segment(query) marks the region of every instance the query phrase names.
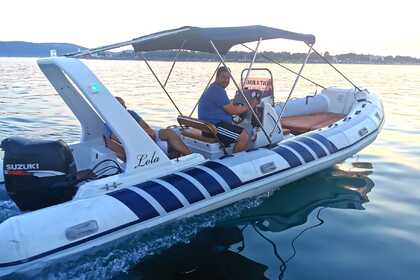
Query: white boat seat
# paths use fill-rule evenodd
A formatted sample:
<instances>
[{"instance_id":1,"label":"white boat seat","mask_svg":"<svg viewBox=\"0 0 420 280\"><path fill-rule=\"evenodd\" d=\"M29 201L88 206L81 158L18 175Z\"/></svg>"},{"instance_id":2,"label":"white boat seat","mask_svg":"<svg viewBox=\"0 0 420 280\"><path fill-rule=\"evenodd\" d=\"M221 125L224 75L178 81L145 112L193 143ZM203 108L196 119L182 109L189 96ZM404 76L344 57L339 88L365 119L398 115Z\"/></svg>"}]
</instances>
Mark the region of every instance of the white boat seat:
<instances>
[{"instance_id":1,"label":"white boat seat","mask_svg":"<svg viewBox=\"0 0 420 280\"><path fill-rule=\"evenodd\" d=\"M300 134L318 129L329 125L338 121L345 117L345 115L341 114L325 112L321 112L319 113L315 113L306 115L290 116L281 118L281 124L283 128L288 129L294 134Z\"/></svg>"},{"instance_id":2,"label":"white boat seat","mask_svg":"<svg viewBox=\"0 0 420 280\"><path fill-rule=\"evenodd\" d=\"M205 142L210 143L217 143L218 141L217 139L213 137L209 137L203 136L200 130L195 128L187 127L189 128L184 128L181 133L184 136L195 139Z\"/></svg>"},{"instance_id":3,"label":"white boat seat","mask_svg":"<svg viewBox=\"0 0 420 280\"><path fill-rule=\"evenodd\" d=\"M195 118L184 116L178 116L177 120L181 127L183 128L181 132L182 135L191 138L199 140L204 142L211 143L215 143L220 142L217 136L217 128L212 124L208 122L202 121Z\"/></svg>"}]
</instances>

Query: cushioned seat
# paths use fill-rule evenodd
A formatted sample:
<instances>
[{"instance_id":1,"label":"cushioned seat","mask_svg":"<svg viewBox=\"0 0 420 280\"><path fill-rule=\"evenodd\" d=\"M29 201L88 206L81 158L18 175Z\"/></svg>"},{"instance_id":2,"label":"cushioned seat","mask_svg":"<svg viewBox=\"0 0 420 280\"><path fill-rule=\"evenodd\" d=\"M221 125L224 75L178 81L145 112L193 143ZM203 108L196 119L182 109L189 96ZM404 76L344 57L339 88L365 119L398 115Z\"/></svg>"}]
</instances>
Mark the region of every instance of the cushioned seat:
<instances>
[{"instance_id":1,"label":"cushioned seat","mask_svg":"<svg viewBox=\"0 0 420 280\"><path fill-rule=\"evenodd\" d=\"M184 116L178 116L177 120L179 124L183 127L181 134L187 137L195 139L209 143L216 143L220 142L217 136L217 128L213 124L190 117ZM205 136L202 135L205 134Z\"/></svg>"},{"instance_id":2,"label":"cushioned seat","mask_svg":"<svg viewBox=\"0 0 420 280\"><path fill-rule=\"evenodd\" d=\"M211 143L217 143L218 141L217 139L213 137L209 137L203 136L201 130L193 128L184 128L181 133L183 135L187 137L199 140L204 142Z\"/></svg>"},{"instance_id":3,"label":"cushioned seat","mask_svg":"<svg viewBox=\"0 0 420 280\"><path fill-rule=\"evenodd\" d=\"M282 127L290 130L294 134L299 134L325 127L345 117L345 115L341 114L332 113L326 112L322 112L320 113L316 113L312 114L295 116L283 117L281 121Z\"/></svg>"}]
</instances>

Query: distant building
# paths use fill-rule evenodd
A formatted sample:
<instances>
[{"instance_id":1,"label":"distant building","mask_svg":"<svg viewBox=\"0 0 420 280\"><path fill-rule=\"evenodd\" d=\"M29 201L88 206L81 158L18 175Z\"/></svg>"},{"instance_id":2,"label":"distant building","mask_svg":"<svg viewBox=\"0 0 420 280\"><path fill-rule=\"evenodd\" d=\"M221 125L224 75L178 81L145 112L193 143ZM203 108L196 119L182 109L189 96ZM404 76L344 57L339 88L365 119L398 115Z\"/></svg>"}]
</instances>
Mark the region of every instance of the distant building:
<instances>
[{"instance_id":1,"label":"distant building","mask_svg":"<svg viewBox=\"0 0 420 280\"><path fill-rule=\"evenodd\" d=\"M57 50L55 49L50 49L50 57L56 57L57 55Z\"/></svg>"},{"instance_id":2,"label":"distant building","mask_svg":"<svg viewBox=\"0 0 420 280\"><path fill-rule=\"evenodd\" d=\"M383 56L369 55L369 62L372 63L382 63L384 61L384 57Z\"/></svg>"}]
</instances>

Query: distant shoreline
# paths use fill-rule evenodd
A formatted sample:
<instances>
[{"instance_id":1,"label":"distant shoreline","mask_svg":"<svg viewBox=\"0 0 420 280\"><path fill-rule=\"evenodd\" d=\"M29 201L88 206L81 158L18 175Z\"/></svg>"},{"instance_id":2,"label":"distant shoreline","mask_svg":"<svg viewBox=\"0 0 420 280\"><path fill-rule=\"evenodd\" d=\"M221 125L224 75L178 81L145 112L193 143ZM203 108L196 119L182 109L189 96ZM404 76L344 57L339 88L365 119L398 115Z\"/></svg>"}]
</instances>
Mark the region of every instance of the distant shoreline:
<instances>
[{"instance_id":1,"label":"distant shoreline","mask_svg":"<svg viewBox=\"0 0 420 280\"><path fill-rule=\"evenodd\" d=\"M337 62L330 62L333 64L350 65L354 64L361 65L400 65L415 66L419 66L420 62L414 63L405 63L399 62L401 63L393 62L388 63L360 62L355 61ZM103 60L124 61L142 61L142 59L130 58L123 59L121 58L96 58L91 57L87 58L82 59L95 60ZM195 59L187 60L178 59L177 62L210 62L208 63L220 62L217 60L199 60ZM302 64L302 61L278 61L278 63L287 64ZM149 61L162 62L173 62L173 60L165 59L148 59ZM226 62L233 63L249 63L249 61L231 60L225 60ZM254 62L256 63L276 64L274 62L257 60ZM325 62L312 62L310 61L306 64L328 64Z\"/></svg>"},{"instance_id":2,"label":"distant shoreline","mask_svg":"<svg viewBox=\"0 0 420 280\"><path fill-rule=\"evenodd\" d=\"M407 66L420 66L420 62L418 63L399 63L395 62L387 63L359 62L349 61L347 62L331 62L332 64L349 65L384 65ZM141 59L131 58L96 58L90 57L88 58L80 58L82 59L93 60L116 61L142 61ZM0 56L0 60L4 58L4 59L9 58L27 58L38 59L47 57L49 56ZM216 60L178 60L178 62L206 62L210 63L219 62ZM298 64L296 65L302 64L302 62L294 61L280 61L277 63L288 64ZM173 62L173 60L165 59L149 59L149 61L160 62ZM247 63L246 61L226 60L226 62L233 63ZM274 62L264 61L256 61L256 63L275 64ZM328 63L322 62L307 62L307 64L326 64Z\"/></svg>"},{"instance_id":3,"label":"distant shoreline","mask_svg":"<svg viewBox=\"0 0 420 280\"><path fill-rule=\"evenodd\" d=\"M20 42L0 42L0 57L31 58L49 57L51 55L55 55L62 56L70 53L74 53L87 50L86 48L77 45L64 43L42 43ZM365 54L348 53L333 55L326 52L322 55L328 61L335 64L350 64L373 65L420 65L420 58L405 56L384 56ZM279 63L301 64L305 60L306 53L274 52L266 52L257 53L256 63L273 63L262 57L264 56L268 57ZM134 61L141 60L133 50L127 50L119 52L101 52L90 55L85 59L118 60ZM188 51L181 51L177 61L196 62L214 62L219 60L214 54ZM142 53L148 60L155 61L173 61L179 51L155 51ZM244 63L250 61L253 55L251 52L231 51L225 57L225 61L230 62ZM313 53L308 60L308 64L325 64L325 60Z\"/></svg>"}]
</instances>

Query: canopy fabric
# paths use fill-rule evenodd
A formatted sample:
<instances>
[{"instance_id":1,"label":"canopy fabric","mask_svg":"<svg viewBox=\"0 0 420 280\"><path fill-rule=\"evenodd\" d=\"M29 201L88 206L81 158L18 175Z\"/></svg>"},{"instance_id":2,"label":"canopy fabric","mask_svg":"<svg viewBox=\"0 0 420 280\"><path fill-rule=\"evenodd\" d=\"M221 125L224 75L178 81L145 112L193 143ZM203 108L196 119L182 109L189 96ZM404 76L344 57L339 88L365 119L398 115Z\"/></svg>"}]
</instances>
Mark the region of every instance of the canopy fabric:
<instances>
[{"instance_id":1,"label":"canopy fabric","mask_svg":"<svg viewBox=\"0 0 420 280\"><path fill-rule=\"evenodd\" d=\"M227 53L230 48L238 44L257 41L261 38L262 40L275 39L279 38L304 42L311 45L315 43L315 36L308 34L302 34L274 28L258 25L252 26L231 27L207 28L192 27L188 26L159 32L133 39L132 46L136 52L180 49L187 50L214 53L213 49L209 42L211 40L221 54Z\"/></svg>"}]
</instances>

